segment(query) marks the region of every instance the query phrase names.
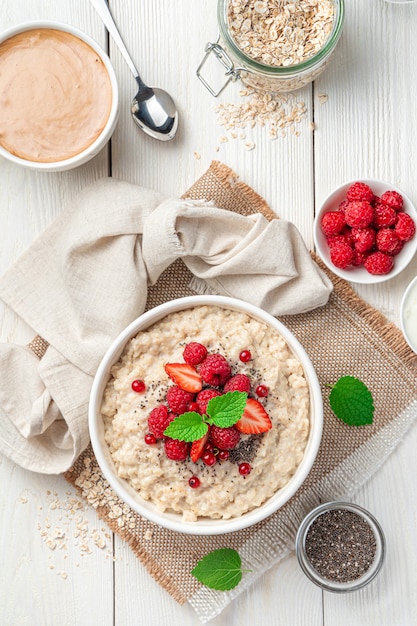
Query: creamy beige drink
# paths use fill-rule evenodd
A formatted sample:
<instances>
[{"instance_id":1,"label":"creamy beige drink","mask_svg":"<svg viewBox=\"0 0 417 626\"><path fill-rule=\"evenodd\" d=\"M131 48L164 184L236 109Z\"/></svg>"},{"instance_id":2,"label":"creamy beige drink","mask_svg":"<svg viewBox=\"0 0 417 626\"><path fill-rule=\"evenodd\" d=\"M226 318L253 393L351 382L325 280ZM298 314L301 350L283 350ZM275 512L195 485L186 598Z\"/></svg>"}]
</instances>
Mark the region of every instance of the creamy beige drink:
<instances>
[{"instance_id":1,"label":"creamy beige drink","mask_svg":"<svg viewBox=\"0 0 417 626\"><path fill-rule=\"evenodd\" d=\"M223 519L235 518L259 506L289 482L303 459L310 429L310 393L303 367L282 336L275 330L245 313L212 306L199 306L169 315L129 341L119 361L113 366L101 409L105 430L105 437L119 477L126 479L142 498L152 501L159 510L180 513L185 521L194 521L202 518ZM207 348L209 354L223 354L231 367L231 374L243 374L251 380L250 394L258 398L272 422L272 428L259 435L241 434L239 442L225 461L220 454L215 465L206 466L203 456L195 462L189 457L182 461L174 461L165 454L163 440L147 442L150 410L164 402L167 392L173 385L164 367L167 362L176 363L182 361L184 348L190 341L199 342ZM269 391L265 397L256 396L260 384ZM246 362L241 360L243 350L252 357ZM247 463L252 471L242 473L240 468ZM143 381L136 392L132 381Z\"/></svg>"},{"instance_id":2,"label":"creamy beige drink","mask_svg":"<svg viewBox=\"0 0 417 626\"><path fill-rule=\"evenodd\" d=\"M106 125L111 110L112 90L109 74L99 55L86 43L71 33L49 28L34 28L11 37L0 44L0 145L12 154L30 161L47 163L65 160L82 152L96 140Z\"/></svg>"}]
</instances>

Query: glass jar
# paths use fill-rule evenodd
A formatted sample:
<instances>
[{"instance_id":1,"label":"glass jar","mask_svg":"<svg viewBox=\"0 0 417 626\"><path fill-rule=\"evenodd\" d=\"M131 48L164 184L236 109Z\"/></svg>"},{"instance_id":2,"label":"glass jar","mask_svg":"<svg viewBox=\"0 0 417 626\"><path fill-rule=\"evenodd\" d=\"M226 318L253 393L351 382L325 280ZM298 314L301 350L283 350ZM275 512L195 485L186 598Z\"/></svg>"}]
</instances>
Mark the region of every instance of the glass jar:
<instances>
[{"instance_id":1,"label":"glass jar","mask_svg":"<svg viewBox=\"0 0 417 626\"><path fill-rule=\"evenodd\" d=\"M334 501L319 505L305 517L298 530L296 538L296 555L302 569L309 579L324 590L339 593L355 591L362 588L372 581L381 569L385 556L385 538L380 524L368 511L355 504Z\"/></svg>"},{"instance_id":2,"label":"glass jar","mask_svg":"<svg viewBox=\"0 0 417 626\"><path fill-rule=\"evenodd\" d=\"M217 97L231 81L239 79L247 86L265 92L289 92L299 89L315 79L325 68L340 38L344 23L344 0L331 0L333 7L333 16L332 27L328 36L318 51L312 56L301 62L283 66L269 65L254 59L246 53L237 44L232 35L232 30L229 19L229 8L235 0L218 0L217 11L217 18L219 30L218 40L214 43L208 43L205 48L206 54L197 70L197 75L213 96ZM210 54L215 56L224 68L226 80L218 90L214 89L203 76L202 69ZM263 2L254 2L254 4L268 5L268 1Z\"/></svg>"}]
</instances>

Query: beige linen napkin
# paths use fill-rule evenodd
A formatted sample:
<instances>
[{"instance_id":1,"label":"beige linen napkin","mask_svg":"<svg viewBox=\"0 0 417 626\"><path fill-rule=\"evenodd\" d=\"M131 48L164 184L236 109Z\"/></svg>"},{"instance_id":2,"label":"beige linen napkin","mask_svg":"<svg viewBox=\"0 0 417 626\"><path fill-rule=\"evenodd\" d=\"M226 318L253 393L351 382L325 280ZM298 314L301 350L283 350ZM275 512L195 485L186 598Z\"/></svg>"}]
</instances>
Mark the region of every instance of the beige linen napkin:
<instances>
[{"instance_id":1,"label":"beige linen napkin","mask_svg":"<svg viewBox=\"0 0 417 626\"><path fill-rule=\"evenodd\" d=\"M0 280L0 298L15 311L39 336L31 348L0 343L0 451L27 469L47 473L59 473L68 469L88 444L87 406L93 376L107 348L120 331L145 310L149 285L154 284L163 271L180 257L194 277L192 288L200 292L206 290L247 300L275 315L302 313L327 303L332 287L331 282L312 260L295 226L283 220L268 221L262 214L240 215L212 205L204 200L169 199L156 192L114 179L103 179L84 190L79 196L7 271Z\"/></svg>"}]
</instances>

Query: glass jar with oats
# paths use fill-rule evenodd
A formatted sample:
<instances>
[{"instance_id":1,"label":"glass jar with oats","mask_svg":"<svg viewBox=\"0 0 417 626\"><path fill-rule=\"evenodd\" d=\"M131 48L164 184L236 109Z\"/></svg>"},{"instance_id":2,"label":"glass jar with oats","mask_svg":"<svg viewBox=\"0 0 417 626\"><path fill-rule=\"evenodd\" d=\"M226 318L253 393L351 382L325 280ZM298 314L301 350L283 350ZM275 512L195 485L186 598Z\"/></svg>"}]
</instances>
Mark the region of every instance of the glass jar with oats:
<instances>
[{"instance_id":1,"label":"glass jar with oats","mask_svg":"<svg viewBox=\"0 0 417 626\"><path fill-rule=\"evenodd\" d=\"M257 90L271 92L289 92L294 91L313 81L325 68L340 38L344 23L344 0L218 0L217 16L219 35L216 43L208 43L205 50L206 54L197 70L197 75L213 96L218 96L230 81L241 80L244 84ZM225 80L218 88L214 88L203 75L203 66L212 53L225 69Z\"/></svg>"}]
</instances>

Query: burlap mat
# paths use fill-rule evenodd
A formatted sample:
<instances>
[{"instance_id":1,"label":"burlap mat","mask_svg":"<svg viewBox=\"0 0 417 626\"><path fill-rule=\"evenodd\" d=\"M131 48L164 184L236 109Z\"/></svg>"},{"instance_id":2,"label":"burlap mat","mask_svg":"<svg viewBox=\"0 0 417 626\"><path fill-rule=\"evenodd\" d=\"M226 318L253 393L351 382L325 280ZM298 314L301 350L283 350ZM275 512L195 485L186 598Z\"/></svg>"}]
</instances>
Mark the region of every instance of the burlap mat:
<instances>
[{"instance_id":1,"label":"burlap mat","mask_svg":"<svg viewBox=\"0 0 417 626\"><path fill-rule=\"evenodd\" d=\"M314 365L322 387L325 411L322 443L315 463L303 486L281 510L252 528L218 537L188 536L161 528L134 513L118 499L102 475L90 446L64 476L80 490L81 494L113 531L126 541L154 578L180 603L190 600L203 622L209 621L258 576L293 549L296 531L303 516L321 501L349 497L383 462L402 437L417 415L417 357L407 346L400 331L377 311L360 299L348 285L331 274L335 290L326 306L305 314L281 318L306 349ZM186 193L185 197L213 200L217 206L245 214L261 212L271 219L276 217L261 197L239 180L230 169L218 162L213 162L210 168ZM345 425L334 416L329 407L327 383L334 383L341 375L359 376L373 393L375 409L374 424L358 428ZM199 585L190 572L198 559L211 550L224 546L238 548L245 566L252 570L232 592L216 592ZM180 260L173 264L149 292L148 309L173 298L194 294L188 287L191 276Z\"/></svg>"}]
</instances>

